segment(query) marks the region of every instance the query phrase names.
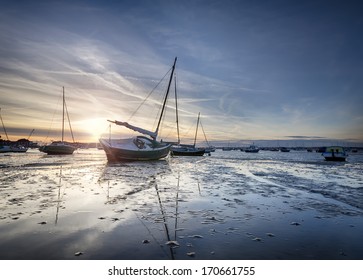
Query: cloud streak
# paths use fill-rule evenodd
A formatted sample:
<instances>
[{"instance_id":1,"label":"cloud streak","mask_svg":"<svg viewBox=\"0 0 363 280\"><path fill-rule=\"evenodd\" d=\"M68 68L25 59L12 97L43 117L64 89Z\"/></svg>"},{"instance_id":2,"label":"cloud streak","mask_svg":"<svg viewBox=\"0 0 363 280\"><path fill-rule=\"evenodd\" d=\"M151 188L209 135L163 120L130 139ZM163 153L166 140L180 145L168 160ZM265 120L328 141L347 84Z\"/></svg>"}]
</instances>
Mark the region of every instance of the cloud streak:
<instances>
[{"instance_id":1,"label":"cloud streak","mask_svg":"<svg viewBox=\"0 0 363 280\"><path fill-rule=\"evenodd\" d=\"M363 140L362 115L360 105L363 101L360 91L362 84L363 62L352 57L362 57L361 42L354 32L359 30L359 18L355 12L346 19L347 9L342 14L332 5L322 17L319 12L324 5L300 4L293 7L286 3L278 7L272 4L207 1L184 3L157 1L152 6L147 2L141 5L126 1L106 6L96 2L77 2L61 5L51 2L28 5L16 4L7 4L0 13L0 84L1 106L10 130L24 126L24 133L32 129L45 130L57 106L62 86L66 88L67 102L75 127L82 139L91 134L95 141L91 121L106 119L128 119L158 81L168 70L174 57L178 56L177 68L179 104L183 130L187 131L195 122L195 117L199 111L203 117L203 124L211 139L263 139L283 137L287 135L321 135L325 137L346 137ZM134 119L135 125L152 127L161 95L151 97ZM168 126L172 126L174 121L171 112L175 106L171 100ZM184 16L175 18L175 9ZM353 41L357 47L348 47Z\"/></svg>"}]
</instances>

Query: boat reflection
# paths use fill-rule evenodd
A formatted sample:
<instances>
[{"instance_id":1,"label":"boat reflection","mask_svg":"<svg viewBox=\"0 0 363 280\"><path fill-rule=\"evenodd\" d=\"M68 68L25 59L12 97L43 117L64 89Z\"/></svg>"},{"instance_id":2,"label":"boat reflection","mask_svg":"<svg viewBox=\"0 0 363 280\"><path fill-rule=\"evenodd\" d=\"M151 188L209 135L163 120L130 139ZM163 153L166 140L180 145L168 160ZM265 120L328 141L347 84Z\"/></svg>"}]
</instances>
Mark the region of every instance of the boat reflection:
<instances>
[{"instance_id":1,"label":"boat reflection","mask_svg":"<svg viewBox=\"0 0 363 280\"><path fill-rule=\"evenodd\" d=\"M105 204L111 204L121 206L114 211L124 212L124 219L132 210L132 213L146 230L148 236L151 240L144 239L143 244L151 243L158 244L157 250L162 250L164 255L171 259L175 259L175 251L180 247L177 239L178 225L178 219L179 215L178 210L180 179L180 172L178 172L176 182L174 174L169 165L169 161L158 161L154 162L107 163L98 181L106 196L106 200ZM160 237L160 230L165 234Z\"/></svg>"},{"instance_id":2,"label":"boat reflection","mask_svg":"<svg viewBox=\"0 0 363 280\"><path fill-rule=\"evenodd\" d=\"M178 203L179 189L180 175L178 174L177 186L176 189L175 204L174 225L174 235L172 239L171 234L168 224L168 214L165 210L163 203L160 196L160 192L157 184L155 182L155 188L162 218L167 241L166 244L169 248L170 254L171 259L174 260L175 258L175 251L179 246L179 244L177 240L178 212Z\"/></svg>"},{"instance_id":3,"label":"boat reflection","mask_svg":"<svg viewBox=\"0 0 363 280\"><path fill-rule=\"evenodd\" d=\"M160 161L150 162L142 162L138 161L125 163L107 163L104 168L98 180L98 184L103 188L105 182L108 188L105 191L107 199L106 204L117 204L120 200L124 200L131 195L136 195L153 187L157 177L164 176L172 172L167 161L161 159Z\"/></svg>"},{"instance_id":4,"label":"boat reflection","mask_svg":"<svg viewBox=\"0 0 363 280\"><path fill-rule=\"evenodd\" d=\"M60 167L59 179L58 188L57 204L56 209L55 225L57 225L59 216L59 212L61 204L65 189L64 190L62 195L61 196L62 180L62 164Z\"/></svg>"}]
</instances>

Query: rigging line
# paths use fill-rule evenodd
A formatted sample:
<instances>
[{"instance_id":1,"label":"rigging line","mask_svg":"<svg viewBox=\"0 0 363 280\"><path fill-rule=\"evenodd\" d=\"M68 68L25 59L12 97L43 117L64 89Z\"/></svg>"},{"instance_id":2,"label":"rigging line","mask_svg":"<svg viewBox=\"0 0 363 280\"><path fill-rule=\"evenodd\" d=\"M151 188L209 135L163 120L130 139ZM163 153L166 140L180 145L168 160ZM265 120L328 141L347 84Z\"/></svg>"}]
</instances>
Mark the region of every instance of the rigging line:
<instances>
[{"instance_id":1,"label":"rigging line","mask_svg":"<svg viewBox=\"0 0 363 280\"><path fill-rule=\"evenodd\" d=\"M166 87L159 91L163 93L161 94L160 92L159 96L163 97L159 99L163 100L165 97L167 89L167 85L164 86ZM155 118L154 121L152 128L156 130L157 124L159 120L158 118ZM157 111L156 116L157 116L161 115L162 107L163 106L159 106ZM155 112L155 108L154 107L153 112Z\"/></svg>"},{"instance_id":2,"label":"rigging line","mask_svg":"<svg viewBox=\"0 0 363 280\"><path fill-rule=\"evenodd\" d=\"M146 97L136 109L132 114L127 121L130 121L133 117L138 111L140 108L146 101L151 95L154 91L160 84L169 73L171 70L170 68L169 70L164 76L157 84L149 93Z\"/></svg>"},{"instance_id":3,"label":"rigging line","mask_svg":"<svg viewBox=\"0 0 363 280\"><path fill-rule=\"evenodd\" d=\"M195 148L197 137L198 128L199 124L200 116L200 112L199 111L198 117L196 129L194 141L194 146Z\"/></svg>"},{"instance_id":4,"label":"rigging line","mask_svg":"<svg viewBox=\"0 0 363 280\"><path fill-rule=\"evenodd\" d=\"M200 120L200 125L202 129L206 142L209 147L210 145L207 139L203 126L201 121Z\"/></svg>"},{"instance_id":5,"label":"rigging line","mask_svg":"<svg viewBox=\"0 0 363 280\"><path fill-rule=\"evenodd\" d=\"M65 107L68 121L69 125L72 138L74 144L74 142L75 142L72 128L70 120L68 111L65 99L64 101Z\"/></svg>"},{"instance_id":6,"label":"rigging line","mask_svg":"<svg viewBox=\"0 0 363 280\"><path fill-rule=\"evenodd\" d=\"M47 141L48 138L52 127L53 125L54 119L57 112L58 112L58 108L60 100L62 96L63 95L61 95L57 102L56 108L53 113L52 119L49 127L48 132L45 139Z\"/></svg>"},{"instance_id":7,"label":"rigging line","mask_svg":"<svg viewBox=\"0 0 363 280\"><path fill-rule=\"evenodd\" d=\"M9 140L7 132L2 118L1 113L1 107L0 109L0 116L3 128L6 136L7 140Z\"/></svg>"}]
</instances>

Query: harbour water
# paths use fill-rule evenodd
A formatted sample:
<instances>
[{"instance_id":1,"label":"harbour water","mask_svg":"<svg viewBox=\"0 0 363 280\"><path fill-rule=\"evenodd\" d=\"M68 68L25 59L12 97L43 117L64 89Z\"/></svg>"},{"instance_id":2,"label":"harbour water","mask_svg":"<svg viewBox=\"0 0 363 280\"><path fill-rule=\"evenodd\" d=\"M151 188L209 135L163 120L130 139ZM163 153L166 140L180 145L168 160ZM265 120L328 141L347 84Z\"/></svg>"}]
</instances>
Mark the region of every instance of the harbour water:
<instances>
[{"instance_id":1,"label":"harbour water","mask_svg":"<svg viewBox=\"0 0 363 280\"><path fill-rule=\"evenodd\" d=\"M17 260L110 259L147 260L182 259L219 260L248 259L313 260L318 259L339 260L363 259L363 153L349 154L347 162L326 162L318 152L292 151L288 153L265 151L254 154L237 151L215 151L211 156L197 157L173 157L153 162L136 162L108 164L103 150L89 149L77 151L71 156L47 156L34 149L22 154L0 154L0 259Z\"/></svg>"}]
</instances>

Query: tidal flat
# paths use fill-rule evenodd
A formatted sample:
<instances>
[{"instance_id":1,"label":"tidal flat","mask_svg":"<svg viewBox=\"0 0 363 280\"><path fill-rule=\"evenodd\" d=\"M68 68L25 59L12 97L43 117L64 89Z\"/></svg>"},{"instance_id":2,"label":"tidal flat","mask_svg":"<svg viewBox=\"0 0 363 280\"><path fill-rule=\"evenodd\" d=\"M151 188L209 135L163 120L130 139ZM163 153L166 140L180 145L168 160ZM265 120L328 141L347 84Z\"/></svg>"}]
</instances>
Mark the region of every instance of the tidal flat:
<instances>
[{"instance_id":1,"label":"tidal flat","mask_svg":"<svg viewBox=\"0 0 363 280\"><path fill-rule=\"evenodd\" d=\"M166 259L233 260L342 260L363 259L363 153L349 155L347 162L326 162L319 152L293 151L286 153L267 151L251 154L238 151L216 151L209 156L197 157L170 157L164 160L149 162L108 163L103 150L85 149L68 156L47 156L34 149L22 154L0 154L0 260L72 260L76 259L97 260L162 260Z\"/></svg>"}]
</instances>

